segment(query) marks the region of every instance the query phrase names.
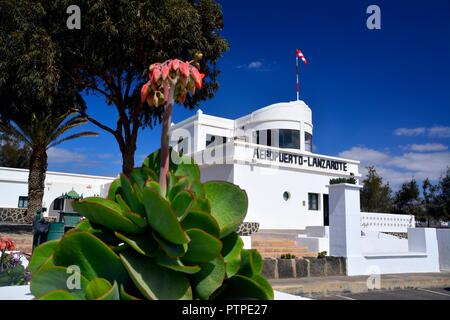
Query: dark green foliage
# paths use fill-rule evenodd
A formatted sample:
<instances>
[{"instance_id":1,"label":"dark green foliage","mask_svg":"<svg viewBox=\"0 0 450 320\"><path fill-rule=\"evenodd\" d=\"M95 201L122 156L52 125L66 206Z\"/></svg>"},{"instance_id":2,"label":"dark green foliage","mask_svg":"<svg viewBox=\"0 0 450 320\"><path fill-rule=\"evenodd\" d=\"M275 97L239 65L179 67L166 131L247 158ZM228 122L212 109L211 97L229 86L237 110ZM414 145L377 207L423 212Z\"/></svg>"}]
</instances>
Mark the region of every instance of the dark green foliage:
<instances>
[{"instance_id":1,"label":"dark green foliage","mask_svg":"<svg viewBox=\"0 0 450 320\"><path fill-rule=\"evenodd\" d=\"M0 132L0 167L4 167L21 168L26 169L29 167L29 163L31 152L30 147L25 144L15 137L8 135L4 133Z\"/></svg>"},{"instance_id":2,"label":"dark green foliage","mask_svg":"<svg viewBox=\"0 0 450 320\"><path fill-rule=\"evenodd\" d=\"M362 212L379 212L388 213L392 212L392 191L388 183L384 184L383 180L377 173L375 167L368 167L368 172L366 178L362 181L363 187L360 194L361 206Z\"/></svg>"},{"instance_id":3,"label":"dark green foliage","mask_svg":"<svg viewBox=\"0 0 450 320\"><path fill-rule=\"evenodd\" d=\"M403 183L400 189L396 193L394 199L394 212L400 214L406 214L413 215L419 217L424 214L423 208L421 202L419 187L417 182L415 179L411 179L410 181Z\"/></svg>"},{"instance_id":4,"label":"dark green foliage","mask_svg":"<svg viewBox=\"0 0 450 320\"><path fill-rule=\"evenodd\" d=\"M340 178L330 179L329 184L330 182L330 185L343 183L352 184L356 184L356 179L353 177L349 177L351 178Z\"/></svg>"},{"instance_id":5,"label":"dark green foliage","mask_svg":"<svg viewBox=\"0 0 450 320\"><path fill-rule=\"evenodd\" d=\"M186 61L191 59L200 51L203 55L200 65L201 72L206 74L203 88L193 96L188 96L184 106L194 108L201 101L213 97L219 86L217 79L219 72L217 65L219 59L228 48L228 44L219 33L223 27L222 11L220 5L212 0L162 0L114 1L80 0L75 2L67 0L39 1L31 0L6 0L0 2L0 20L2 24L0 36L0 96L6 96L12 93L21 92L22 100L35 101L34 105L16 103L6 106L2 98L2 106L15 110L31 110L51 105L63 108L69 104L61 97L59 88L65 87L68 99L75 96L79 101L74 107L95 125L112 134L117 141L123 160L123 172L129 174L134 165L134 156L139 128L150 126L161 119L162 109L142 105L139 100L140 87L148 80L148 68L150 64L176 58ZM100 95L118 114L117 120L107 123L91 116L93 105L87 108L79 92ZM66 12L67 6L77 4L81 11L81 30L69 30L65 22L69 16Z\"/></svg>"},{"instance_id":6,"label":"dark green foliage","mask_svg":"<svg viewBox=\"0 0 450 320\"><path fill-rule=\"evenodd\" d=\"M281 254L280 258L283 259L295 259L296 256L295 255L290 253L285 253L287 254Z\"/></svg>"},{"instance_id":7,"label":"dark green foliage","mask_svg":"<svg viewBox=\"0 0 450 320\"><path fill-rule=\"evenodd\" d=\"M0 265L0 287L5 286L26 285L30 279L30 274L29 270L24 268L19 258L13 254L8 254L4 252L0 251L1 258Z\"/></svg>"},{"instance_id":8,"label":"dark green foliage","mask_svg":"<svg viewBox=\"0 0 450 320\"><path fill-rule=\"evenodd\" d=\"M30 291L39 299L238 299L273 299L273 291L269 283L261 276L262 258L256 250L244 250L242 241L235 230L245 217L247 209L247 197L245 191L232 184L219 181L211 181L205 184L201 183L198 166L194 164L173 164L170 173L167 195L161 194L158 182L154 181L157 175L151 168L156 167L154 161L158 161L157 152L146 159L142 167L134 169L130 177L123 175L113 183L107 199L96 197L86 198L73 204L74 209L87 218L77 228L66 233L61 240L44 244L36 248L30 264L33 275ZM69 275L65 273L70 265L78 265L81 271L81 289L70 290L64 285ZM236 200L228 203L222 201L231 197Z\"/></svg>"}]
</instances>

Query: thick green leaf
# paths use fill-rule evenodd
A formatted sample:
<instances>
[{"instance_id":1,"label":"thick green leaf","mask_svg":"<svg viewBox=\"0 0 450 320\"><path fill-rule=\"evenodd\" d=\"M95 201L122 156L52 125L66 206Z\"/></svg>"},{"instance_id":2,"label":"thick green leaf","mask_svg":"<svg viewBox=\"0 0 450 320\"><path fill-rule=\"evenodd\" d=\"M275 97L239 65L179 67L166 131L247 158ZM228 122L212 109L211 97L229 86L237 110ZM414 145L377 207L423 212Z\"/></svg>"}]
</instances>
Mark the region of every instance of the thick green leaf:
<instances>
[{"instance_id":1,"label":"thick green leaf","mask_svg":"<svg viewBox=\"0 0 450 320\"><path fill-rule=\"evenodd\" d=\"M154 189L144 188L143 192L145 211L147 215L147 220L150 226L156 231L165 239L175 244L182 244L187 243L189 239L180 224L168 201L159 195Z\"/></svg>"},{"instance_id":2,"label":"thick green leaf","mask_svg":"<svg viewBox=\"0 0 450 320\"><path fill-rule=\"evenodd\" d=\"M224 280L225 276L225 266L223 258L220 256L209 262L200 264L201 270L192 276L193 280L193 290L195 294L202 299L208 299L222 284Z\"/></svg>"},{"instance_id":3,"label":"thick green leaf","mask_svg":"<svg viewBox=\"0 0 450 320\"><path fill-rule=\"evenodd\" d=\"M134 189L128 177L123 174L120 175L121 187L121 191L124 198L124 199L133 212L139 213L143 212L143 207L142 203L141 203L138 195L136 194L137 190Z\"/></svg>"},{"instance_id":4,"label":"thick green leaf","mask_svg":"<svg viewBox=\"0 0 450 320\"><path fill-rule=\"evenodd\" d=\"M184 274L160 266L152 259L133 253L126 252L119 255L122 261L134 283L139 290L147 299L156 300L192 299L192 291L188 280Z\"/></svg>"},{"instance_id":5,"label":"thick green leaf","mask_svg":"<svg viewBox=\"0 0 450 320\"><path fill-rule=\"evenodd\" d=\"M248 277L252 277L257 274L260 274L262 270L263 265L263 261L261 256L257 250L255 249L246 249L241 251L241 266L239 270L239 275L244 275Z\"/></svg>"},{"instance_id":6,"label":"thick green leaf","mask_svg":"<svg viewBox=\"0 0 450 320\"><path fill-rule=\"evenodd\" d=\"M208 233L215 237L219 238L220 234L219 226L214 218L209 214L199 211L191 210L181 222L182 227L186 230L196 228L203 230Z\"/></svg>"},{"instance_id":7,"label":"thick green leaf","mask_svg":"<svg viewBox=\"0 0 450 320\"><path fill-rule=\"evenodd\" d=\"M150 169L159 177L160 171L160 153L161 153L160 149L159 149L154 152L145 158L143 162L142 167L146 167ZM174 159L177 163L181 163L181 159L177 153L173 153L173 151L172 147L169 147L169 170L170 172L174 172L178 166L174 163Z\"/></svg>"},{"instance_id":8,"label":"thick green leaf","mask_svg":"<svg viewBox=\"0 0 450 320\"><path fill-rule=\"evenodd\" d=\"M200 171L198 165L194 163L190 164L182 163L180 163L177 167L175 171L175 176L180 177L184 177L188 178L188 180L192 182L196 181L200 181Z\"/></svg>"},{"instance_id":9,"label":"thick green leaf","mask_svg":"<svg viewBox=\"0 0 450 320\"><path fill-rule=\"evenodd\" d=\"M241 251L244 245L242 240L236 232L234 232L222 239L223 246L221 254L224 258L225 263L226 267L226 272L228 279L234 275L239 271L241 263Z\"/></svg>"},{"instance_id":10,"label":"thick green leaf","mask_svg":"<svg viewBox=\"0 0 450 320\"><path fill-rule=\"evenodd\" d=\"M208 262L219 256L222 248L222 244L220 240L200 229L191 229L186 231L188 235L191 240L188 245L188 249L186 254L182 258L183 261L188 261L196 263L203 263Z\"/></svg>"},{"instance_id":11,"label":"thick green leaf","mask_svg":"<svg viewBox=\"0 0 450 320\"><path fill-rule=\"evenodd\" d=\"M33 274L37 271L42 267L44 268L53 265L53 254L55 248L59 242L59 240L52 240L44 243L35 248L32 255L31 260L28 266L30 272Z\"/></svg>"},{"instance_id":12,"label":"thick green leaf","mask_svg":"<svg viewBox=\"0 0 450 320\"><path fill-rule=\"evenodd\" d=\"M134 223L139 227L144 229L147 225L147 221L144 217L137 213L132 212L130 207L125 202L120 194L116 194L116 202L121 206L123 211L123 215Z\"/></svg>"},{"instance_id":13,"label":"thick green leaf","mask_svg":"<svg viewBox=\"0 0 450 320\"><path fill-rule=\"evenodd\" d=\"M162 194L160 186L158 182L152 180L148 180L145 184L145 187L147 187L151 189L153 189L159 194L162 196Z\"/></svg>"},{"instance_id":14,"label":"thick green leaf","mask_svg":"<svg viewBox=\"0 0 450 320\"><path fill-rule=\"evenodd\" d=\"M199 198L197 197L192 209L198 210L209 214L210 212L211 214L211 207L209 201L205 198Z\"/></svg>"},{"instance_id":15,"label":"thick green leaf","mask_svg":"<svg viewBox=\"0 0 450 320\"><path fill-rule=\"evenodd\" d=\"M190 185L190 190L194 193L196 197L203 198L206 196L205 191L203 184L199 181L192 181Z\"/></svg>"},{"instance_id":16,"label":"thick green leaf","mask_svg":"<svg viewBox=\"0 0 450 320\"><path fill-rule=\"evenodd\" d=\"M97 298L96 300L120 300L120 296L119 289L116 281L114 283L111 289L103 294L103 295Z\"/></svg>"},{"instance_id":17,"label":"thick green leaf","mask_svg":"<svg viewBox=\"0 0 450 320\"><path fill-rule=\"evenodd\" d=\"M209 181L204 184L204 186L206 197L209 201L211 206L211 213L217 221L220 227L221 239L237 229L239 225L243 222L247 212L248 206L248 200L246 192L235 185L231 183L223 181Z\"/></svg>"},{"instance_id":18,"label":"thick green leaf","mask_svg":"<svg viewBox=\"0 0 450 320\"><path fill-rule=\"evenodd\" d=\"M148 179L146 174L140 169L142 168L136 167L138 168L133 168L130 174L130 181L133 185L133 183L137 184L138 187L142 189L143 188L146 181ZM145 168L148 170L151 170L147 168Z\"/></svg>"},{"instance_id":19,"label":"thick green leaf","mask_svg":"<svg viewBox=\"0 0 450 320\"><path fill-rule=\"evenodd\" d=\"M115 179L111 184L108 192L108 196L107 199L112 200L114 201L117 193L120 192L121 184L121 183L120 179Z\"/></svg>"},{"instance_id":20,"label":"thick green leaf","mask_svg":"<svg viewBox=\"0 0 450 320\"><path fill-rule=\"evenodd\" d=\"M82 272L78 275L68 272L67 267L51 266L49 267L40 269L33 275L30 286L30 290L33 295L38 298L50 291L59 290L63 290L68 292L77 299L85 299L84 289L87 287L88 281L84 276ZM72 281L79 275L80 284L80 288L69 288L68 284L71 285L75 285L77 281Z\"/></svg>"},{"instance_id":21,"label":"thick green leaf","mask_svg":"<svg viewBox=\"0 0 450 320\"><path fill-rule=\"evenodd\" d=\"M181 179L180 177L173 187L168 190L167 198L171 201L173 201L173 200L178 193L184 190L186 190L190 189L190 184L189 180L185 177L182 177Z\"/></svg>"},{"instance_id":22,"label":"thick green leaf","mask_svg":"<svg viewBox=\"0 0 450 320\"><path fill-rule=\"evenodd\" d=\"M74 296L68 292L64 290L51 290L53 291L49 291L40 297L39 300L77 300L77 297Z\"/></svg>"},{"instance_id":23,"label":"thick green leaf","mask_svg":"<svg viewBox=\"0 0 450 320\"><path fill-rule=\"evenodd\" d=\"M154 232L153 233L153 237L157 242L158 243L160 248L171 258L176 258L184 256L187 251L188 245L186 244L174 244L167 241Z\"/></svg>"},{"instance_id":24,"label":"thick green leaf","mask_svg":"<svg viewBox=\"0 0 450 320\"><path fill-rule=\"evenodd\" d=\"M105 244L93 235L86 232L76 231L64 236L60 241L54 252L54 264L60 266L66 266L77 265L80 269L82 274L89 280L99 277L104 278L112 282L116 280L120 283L125 283L128 279L126 271L123 267L118 256Z\"/></svg>"},{"instance_id":25,"label":"thick green leaf","mask_svg":"<svg viewBox=\"0 0 450 320\"><path fill-rule=\"evenodd\" d=\"M111 289L112 287L111 283L107 280L102 278L93 278L88 284L85 290L86 298L89 300L94 300L103 295Z\"/></svg>"},{"instance_id":26,"label":"thick green leaf","mask_svg":"<svg viewBox=\"0 0 450 320\"><path fill-rule=\"evenodd\" d=\"M189 274L193 274L198 272L199 270L200 272L200 267L197 265L192 265L194 266L184 264L178 259L171 258L166 255L164 251L158 251L156 254L156 262L161 266L177 271Z\"/></svg>"},{"instance_id":27,"label":"thick green leaf","mask_svg":"<svg viewBox=\"0 0 450 320\"><path fill-rule=\"evenodd\" d=\"M273 292L267 292L266 288L262 286L256 281L250 278L243 276L239 275L235 275L225 281L225 289L216 297L219 299L254 299L269 300L273 298Z\"/></svg>"},{"instance_id":28,"label":"thick green leaf","mask_svg":"<svg viewBox=\"0 0 450 320\"><path fill-rule=\"evenodd\" d=\"M82 200L74 202L72 205L75 210L86 217L92 222L105 227L113 231L120 231L128 233L139 233L144 230L138 226L128 218L124 216L123 211L121 206L113 201L97 197L90 197Z\"/></svg>"},{"instance_id":29,"label":"thick green leaf","mask_svg":"<svg viewBox=\"0 0 450 320\"><path fill-rule=\"evenodd\" d=\"M176 215L181 221L188 212L194 203L194 195L190 192L186 190L183 190L177 194L171 203L172 208Z\"/></svg>"},{"instance_id":30,"label":"thick green leaf","mask_svg":"<svg viewBox=\"0 0 450 320\"><path fill-rule=\"evenodd\" d=\"M95 278L89 282L85 290L86 294L86 298L89 300L120 300L120 296L118 286L116 281L113 286L111 283L105 279L101 278Z\"/></svg>"},{"instance_id":31,"label":"thick green leaf","mask_svg":"<svg viewBox=\"0 0 450 320\"><path fill-rule=\"evenodd\" d=\"M157 248L157 244L154 240L150 235L146 233L137 235L126 235L116 232L116 236L127 244L140 254L145 255L150 257L154 256L154 253Z\"/></svg>"},{"instance_id":32,"label":"thick green leaf","mask_svg":"<svg viewBox=\"0 0 450 320\"><path fill-rule=\"evenodd\" d=\"M136 297L133 295L126 292L123 285L120 285L119 292L120 292L120 296L122 300L141 300L140 298Z\"/></svg>"},{"instance_id":33,"label":"thick green leaf","mask_svg":"<svg viewBox=\"0 0 450 320\"><path fill-rule=\"evenodd\" d=\"M273 289L271 285L262 275L258 274L257 274L252 277L252 280L256 282L264 289L266 294L268 297L268 299L273 300L274 298L274 294Z\"/></svg>"}]
</instances>

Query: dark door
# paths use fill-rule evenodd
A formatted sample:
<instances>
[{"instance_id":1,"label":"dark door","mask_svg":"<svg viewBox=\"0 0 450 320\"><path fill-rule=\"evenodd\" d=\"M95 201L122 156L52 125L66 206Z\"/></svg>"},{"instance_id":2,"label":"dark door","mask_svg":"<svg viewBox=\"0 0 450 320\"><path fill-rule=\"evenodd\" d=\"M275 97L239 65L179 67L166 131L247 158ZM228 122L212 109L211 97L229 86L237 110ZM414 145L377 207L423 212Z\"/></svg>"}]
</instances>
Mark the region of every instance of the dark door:
<instances>
[{"instance_id":1,"label":"dark door","mask_svg":"<svg viewBox=\"0 0 450 320\"><path fill-rule=\"evenodd\" d=\"M329 195L327 194L323 194L323 208L324 222L324 226L329 226Z\"/></svg>"}]
</instances>

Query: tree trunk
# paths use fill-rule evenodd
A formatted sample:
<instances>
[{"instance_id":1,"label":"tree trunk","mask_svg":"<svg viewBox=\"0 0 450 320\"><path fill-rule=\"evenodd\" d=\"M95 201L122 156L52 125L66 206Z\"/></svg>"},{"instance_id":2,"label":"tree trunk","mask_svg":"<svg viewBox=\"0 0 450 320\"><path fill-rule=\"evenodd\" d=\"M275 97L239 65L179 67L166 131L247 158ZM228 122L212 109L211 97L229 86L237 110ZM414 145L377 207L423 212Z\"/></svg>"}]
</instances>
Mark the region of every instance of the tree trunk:
<instances>
[{"instance_id":1,"label":"tree trunk","mask_svg":"<svg viewBox=\"0 0 450 320\"><path fill-rule=\"evenodd\" d=\"M122 166L122 171L125 175L129 176L129 175L134 167L135 166L134 161L134 156L136 149L136 141L132 142L127 142L122 151L122 161L123 159Z\"/></svg>"},{"instance_id":2,"label":"tree trunk","mask_svg":"<svg viewBox=\"0 0 450 320\"><path fill-rule=\"evenodd\" d=\"M42 203L44 194L45 184L44 185L48 163L47 153L45 147L41 148L34 148L31 153L29 173L28 182L28 197L27 220L29 223L33 223L35 215L36 210L42 208Z\"/></svg>"}]
</instances>

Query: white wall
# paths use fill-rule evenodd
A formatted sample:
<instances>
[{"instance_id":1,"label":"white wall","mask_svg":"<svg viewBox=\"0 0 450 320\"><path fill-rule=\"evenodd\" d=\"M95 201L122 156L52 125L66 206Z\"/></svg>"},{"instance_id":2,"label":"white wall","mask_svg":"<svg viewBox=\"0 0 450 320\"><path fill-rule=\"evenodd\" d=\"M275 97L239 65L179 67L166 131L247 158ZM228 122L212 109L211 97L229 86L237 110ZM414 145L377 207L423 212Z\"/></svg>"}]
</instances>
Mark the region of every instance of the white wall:
<instances>
[{"instance_id":1,"label":"white wall","mask_svg":"<svg viewBox=\"0 0 450 320\"><path fill-rule=\"evenodd\" d=\"M114 179L113 177L94 176L90 175L72 174L48 171L46 175L43 202L43 207L47 208L49 212L52 208L54 199L69 191L74 190L79 194L85 197L97 195L103 196L106 194L110 184ZM0 201L0 207L17 208L19 196L27 196L28 192L28 170L22 169L0 167L0 190L1 194Z\"/></svg>"},{"instance_id":2,"label":"white wall","mask_svg":"<svg viewBox=\"0 0 450 320\"><path fill-rule=\"evenodd\" d=\"M439 259L440 269L443 270L450 270L450 229L437 229L437 239L438 243Z\"/></svg>"},{"instance_id":3,"label":"white wall","mask_svg":"<svg viewBox=\"0 0 450 320\"><path fill-rule=\"evenodd\" d=\"M294 170L282 168L270 168L262 166L236 164L234 167L234 183L246 190L249 198L249 206L246 221L260 222L260 229L304 229L308 226L318 226L323 225L323 202L322 195L329 192L326 187L331 177L328 175L324 175L300 172ZM308 192L319 194L319 210L308 210ZM282 198L285 191L290 192L290 199L286 201Z\"/></svg>"}]
</instances>

